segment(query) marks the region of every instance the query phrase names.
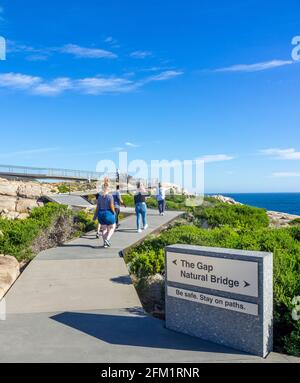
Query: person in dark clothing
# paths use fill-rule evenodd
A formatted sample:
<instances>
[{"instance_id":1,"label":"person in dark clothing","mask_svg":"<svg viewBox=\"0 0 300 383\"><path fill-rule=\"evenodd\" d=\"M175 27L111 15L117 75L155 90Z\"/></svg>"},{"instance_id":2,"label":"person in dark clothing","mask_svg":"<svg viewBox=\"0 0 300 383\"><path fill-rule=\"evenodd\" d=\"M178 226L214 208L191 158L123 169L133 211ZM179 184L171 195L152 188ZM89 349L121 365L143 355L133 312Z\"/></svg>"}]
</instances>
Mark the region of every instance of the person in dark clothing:
<instances>
[{"instance_id":1,"label":"person in dark clothing","mask_svg":"<svg viewBox=\"0 0 300 383\"><path fill-rule=\"evenodd\" d=\"M162 216L164 215L166 206L166 191L163 187L161 183L159 183L157 191L157 195L156 196L158 203L159 214Z\"/></svg>"},{"instance_id":2,"label":"person in dark clothing","mask_svg":"<svg viewBox=\"0 0 300 383\"><path fill-rule=\"evenodd\" d=\"M137 191L134 197L135 206L137 221L137 232L141 234L142 230L140 227L140 222L142 216L143 227L143 230L145 230L149 227L147 221L147 210L146 199L149 195L146 191L142 184L139 181L137 184Z\"/></svg>"},{"instance_id":3,"label":"person in dark clothing","mask_svg":"<svg viewBox=\"0 0 300 383\"><path fill-rule=\"evenodd\" d=\"M122 199L120 191L120 187L121 186L117 185L116 190L113 194L114 204L115 208L116 222L116 226L117 228L120 226L119 221L119 217L121 206L122 204L125 208L126 207Z\"/></svg>"},{"instance_id":4,"label":"person in dark clothing","mask_svg":"<svg viewBox=\"0 0 300 383\"><path fill-rule=\"evenodd\" d=\"M99 239L102 235L101 226L101 225L98 221L97 229L96 238ZM99 200L100 193L97 193L95 197L96 199L96 203L98 203L98 198Z\"/></svg>"},{"instance_id":5,"label":"person in dark clothing","mask_svg":"<svg viewBox=\"0 0 300 383\"><path fill-rule=\"evenodd\" d=\"M97 204L97 208L94 216L94 220L98 219L99 223L101 224L103 240L104 242L104 247L106 248L111 246L110 240L115 230L115 215L114 200L112 196L109 192L109 180L105 178L103 186L103 192L98 198Z\"/></svg>"}]
</instances>

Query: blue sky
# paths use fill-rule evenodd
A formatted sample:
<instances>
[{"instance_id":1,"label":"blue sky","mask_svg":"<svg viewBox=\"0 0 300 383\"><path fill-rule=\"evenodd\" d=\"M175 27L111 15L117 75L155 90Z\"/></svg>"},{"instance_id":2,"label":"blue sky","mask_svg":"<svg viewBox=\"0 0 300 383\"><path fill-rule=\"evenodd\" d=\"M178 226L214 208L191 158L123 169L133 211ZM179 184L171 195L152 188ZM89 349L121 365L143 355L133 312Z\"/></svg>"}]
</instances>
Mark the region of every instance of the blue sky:
<instances>
[{"instance_id":1,"label":"blue sky","mask_svg":"<svg viewBox=\"0 0 300 383\"><path fill-rule=\"evenodd\" d=\"M0 61L0 118L1 140L0 163L9 164L94 170L98 160L105 159L117 160L119 149L128 150L129 159L160 160L205 158L206 192L263 192L300 191L300 96L300 64L292 59L292 38L300 35L299 1L262 2L257 0L232 1L170 0L158 1L84 0L42 2L35 0L0 0L0 33L7 41L7 61Z\"/></svg>"}]
</instances>

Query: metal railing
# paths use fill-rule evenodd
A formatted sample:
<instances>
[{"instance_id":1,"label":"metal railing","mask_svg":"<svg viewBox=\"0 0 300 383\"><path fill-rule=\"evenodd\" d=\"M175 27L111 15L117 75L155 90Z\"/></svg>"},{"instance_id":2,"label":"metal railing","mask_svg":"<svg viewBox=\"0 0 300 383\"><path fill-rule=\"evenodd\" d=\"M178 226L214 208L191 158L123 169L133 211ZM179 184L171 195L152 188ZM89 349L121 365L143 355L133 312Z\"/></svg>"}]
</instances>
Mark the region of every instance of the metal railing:
<instances>
[{"instance_id":1,"label":"metal railing","mask_svg":"<svg viewBox=\"0 0 300 383\"><path fill-rule=\"evenodd\" d=\"M65 169L49 168L29 167L9 165L0 165L0 174L3 174L24 177L29 177L31 176L37 178L40 176L42 178L57 178L72 179L93 180L97 180L101 178L102 174L97 172L86 171Z\"/></svg>"},{"instance_id":2,"label":"metal railing","mask_svg":"<svg viewBox=\"0 0 300 383\"><path fill-rule=\"evenodd\" d=\"M50 168L30 167L10 165L0 165L0 176L2 175L19 177L23 177L39 179L39 178L48 179L46 178L53 179L76 180L82 180L97 181L103 179L104 173L88 171L66 169ZM129 189L136 188L136 181L141 181L146 188L153 187L158 184L158 180L148 180L138 179L134 177L130 177L126 174L119 174L119 178L118 180L120 184L127 184ZM111 173L109 174L104 174L112 181L116 182L116 173Z\"/></svg>"}]
</instances>

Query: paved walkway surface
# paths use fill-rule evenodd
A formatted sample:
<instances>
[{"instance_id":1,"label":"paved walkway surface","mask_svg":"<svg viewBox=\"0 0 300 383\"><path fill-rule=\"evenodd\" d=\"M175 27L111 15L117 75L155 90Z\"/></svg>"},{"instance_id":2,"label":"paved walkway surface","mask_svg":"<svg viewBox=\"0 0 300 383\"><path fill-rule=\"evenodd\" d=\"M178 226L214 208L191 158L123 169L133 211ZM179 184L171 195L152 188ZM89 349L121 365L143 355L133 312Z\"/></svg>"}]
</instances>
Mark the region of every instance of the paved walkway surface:
<instances>
[{"instance_id":1,"label":"paved walkway surface","mask_svg":"<svg viewBox=\"0 0 300 383\"><path fill-rule=\"evenodd\" d=\"M178 216L178 212L169 212L161 218L156 211L149 211L149 230L140 234L135 232L135 217L131 216L124 220L120 229L113 237L113 246L109 249L100 248L100 243L92 233L58 247L41 253L29 265L8 293L6 297L7 307L7 321L0 321L0 362L224 362L299 362L299 358L294 358L272 353L266 360L165 329L164 322L151 317L144 313L123 259L120 255L124 249L140 241L148 234L157 230Z\"/></svg>"}]
</instances>

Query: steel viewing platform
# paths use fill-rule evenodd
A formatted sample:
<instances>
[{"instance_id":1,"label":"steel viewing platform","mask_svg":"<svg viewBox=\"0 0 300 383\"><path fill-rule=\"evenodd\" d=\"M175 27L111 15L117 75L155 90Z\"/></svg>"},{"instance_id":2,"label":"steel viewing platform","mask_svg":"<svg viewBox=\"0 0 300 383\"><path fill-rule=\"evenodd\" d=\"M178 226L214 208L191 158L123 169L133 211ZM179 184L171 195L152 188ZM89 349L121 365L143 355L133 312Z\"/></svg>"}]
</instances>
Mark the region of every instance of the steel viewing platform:
<instances>
[{"instance_id":1,"label":"steel viewing platform","mask_svg":"<svg viewBox=\"0 0 300 383\"><path fill-rule=\"evenodd\" d=\"M0 165L0 177L3 176L26 178L35 179L47 179L81 181L96 181L101 179L102 173L96 172L76 170L65 169L47 168L29 167L9 165Z\"/></svg>"}]
</instances>

